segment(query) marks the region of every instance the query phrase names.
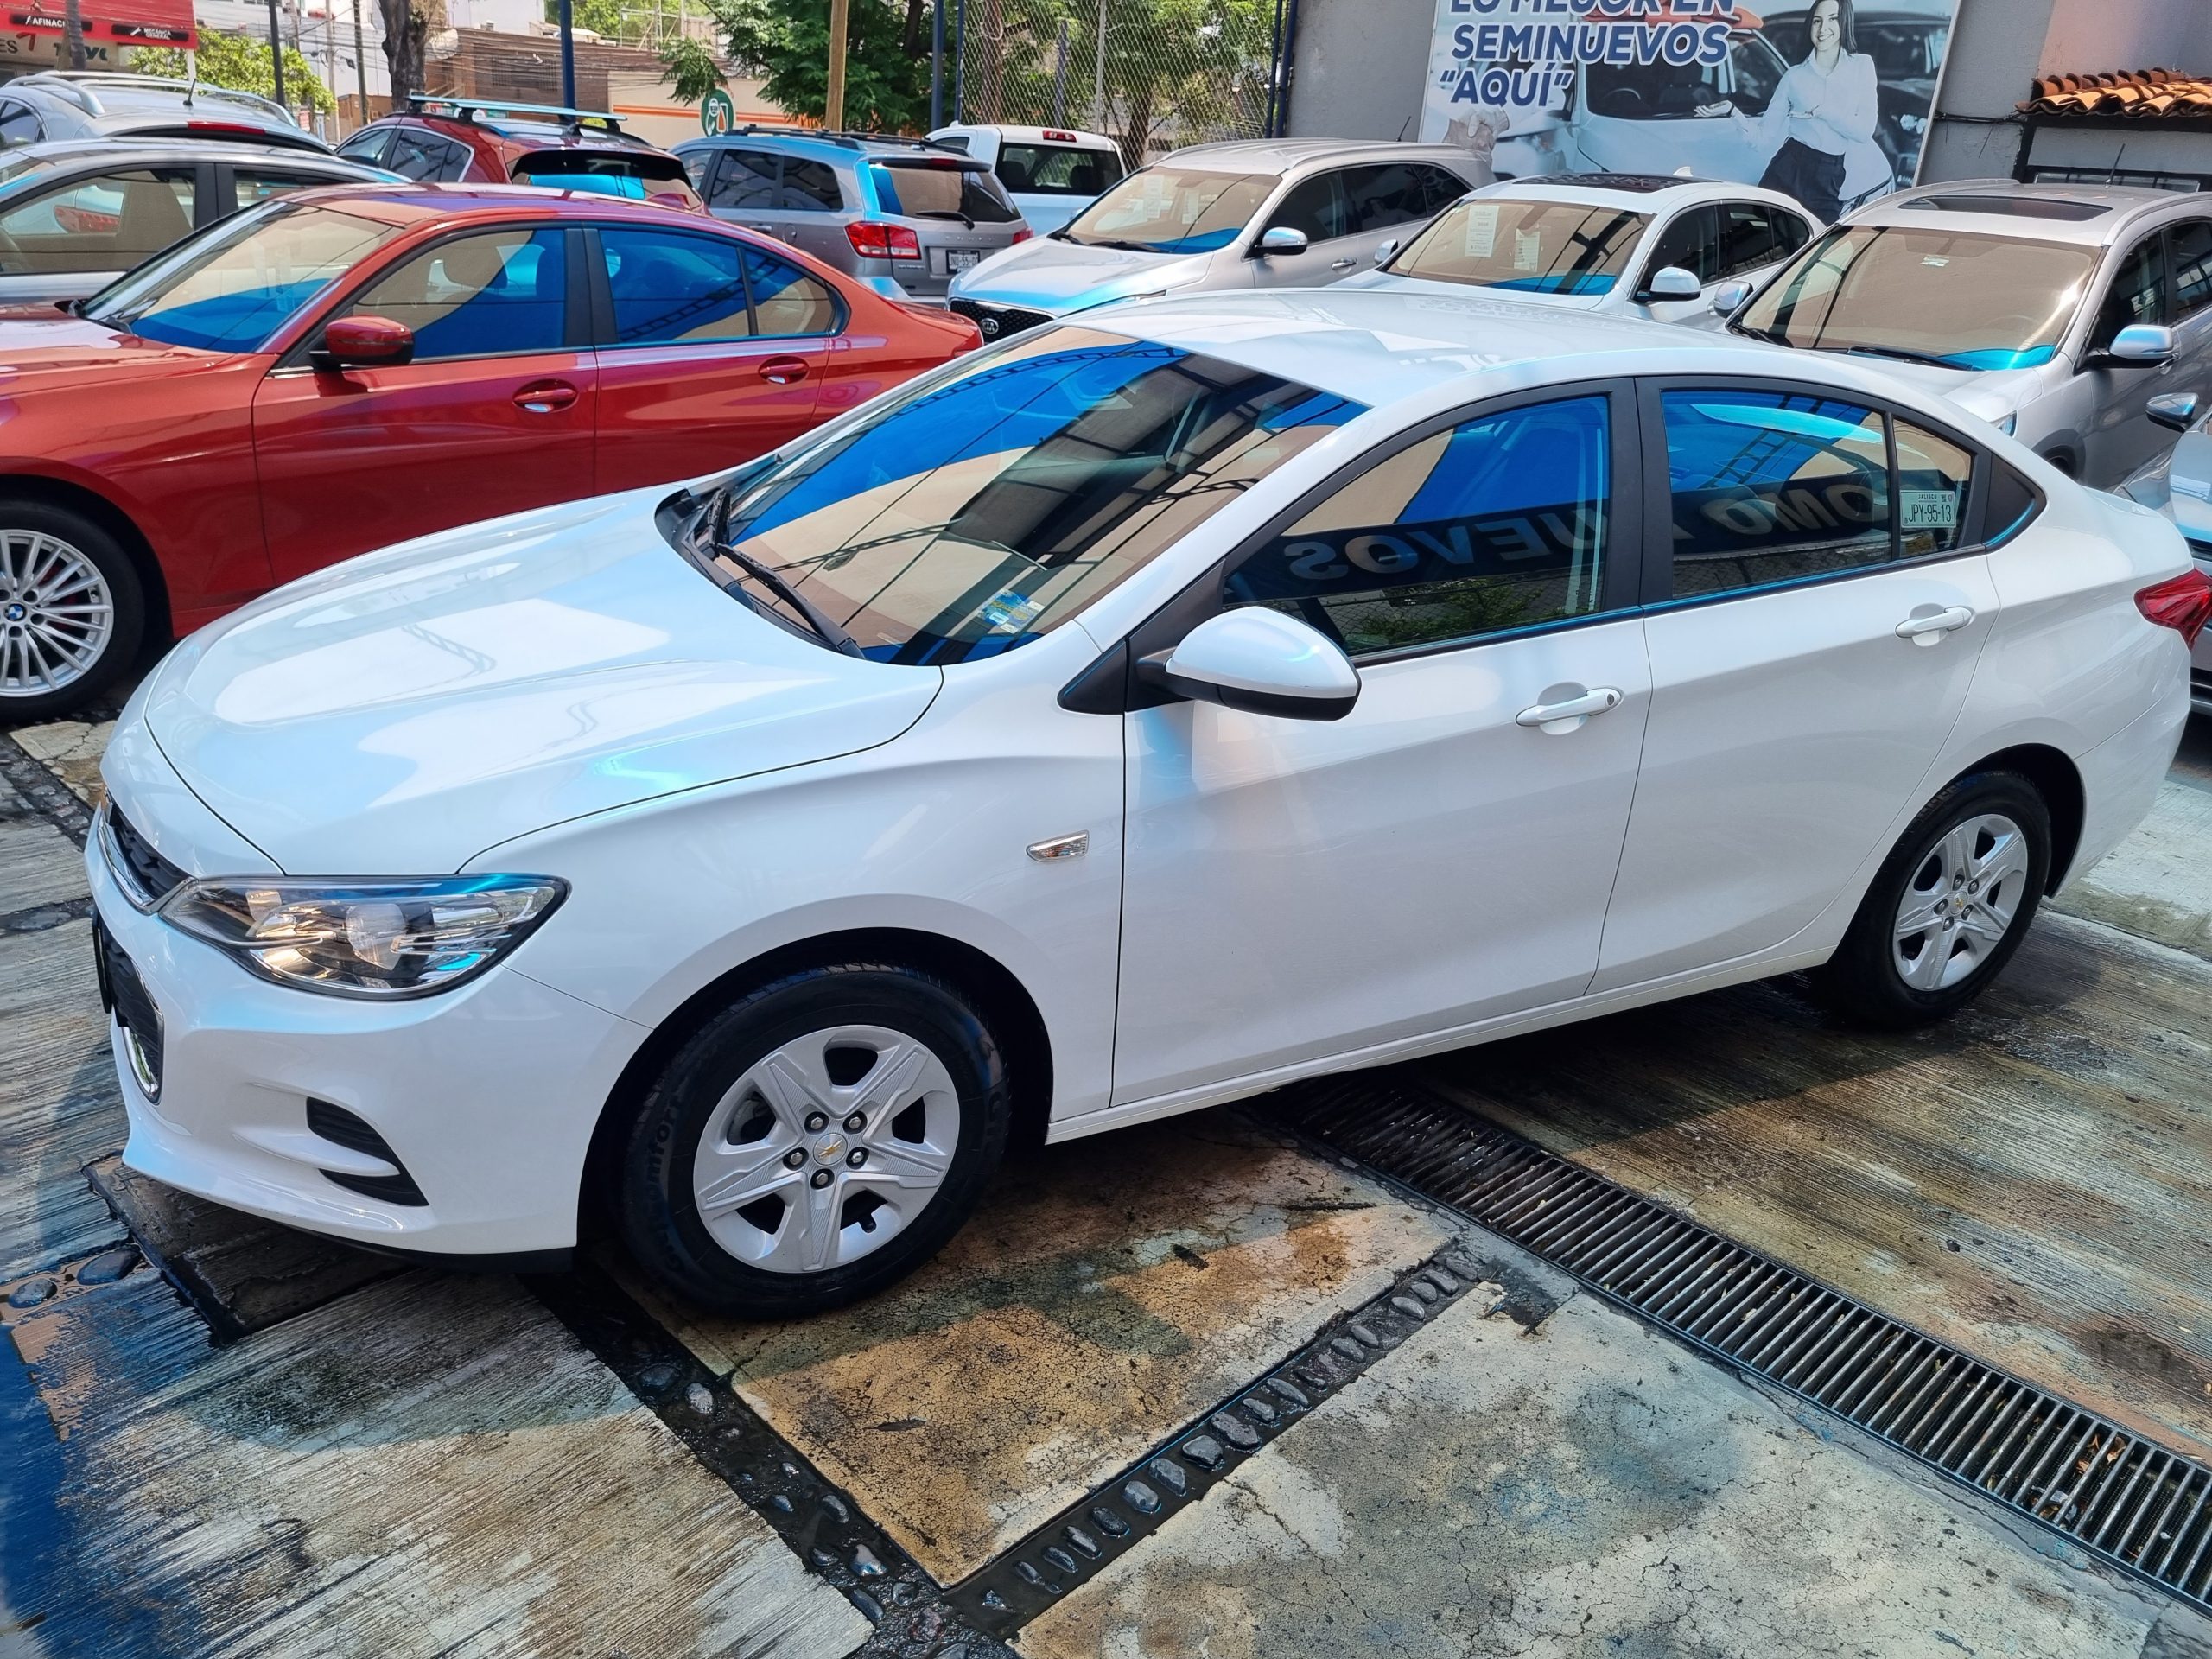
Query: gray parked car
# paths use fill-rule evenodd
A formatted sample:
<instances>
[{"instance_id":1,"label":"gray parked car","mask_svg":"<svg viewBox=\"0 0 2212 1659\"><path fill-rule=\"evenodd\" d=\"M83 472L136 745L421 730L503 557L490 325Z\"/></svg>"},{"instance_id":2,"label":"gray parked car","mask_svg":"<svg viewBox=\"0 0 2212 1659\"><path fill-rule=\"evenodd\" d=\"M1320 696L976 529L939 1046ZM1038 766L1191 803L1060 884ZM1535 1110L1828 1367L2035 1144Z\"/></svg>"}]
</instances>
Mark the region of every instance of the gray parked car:
<instances>
[{"instance_id":1,"label":"gray parked car","mask_svg":"<svg viewBox=\"0 0 2212 1659\"><path fill-rule=\"evenodd\" d=\"M987 163L927 140L752 126L676 146L696 189L715 216L785 241L896 299L942 299L954 276L1031 232Z\"/></svg>"},{"instance_id":2,"label":"gray parked car","mask_svg":"<svg viewBox=\"0 0 2212 1659\"><path fill-rule=\"evenodd\" d=\"M270 144L328 154L330 146L300 126L283 107L257 94L168 78L114 72L50 70L18 76L0 86L0 146L10 147L47 140L121 137L212 139Z\"/></svg>"},{"instance_id":3,"label":"gray parked car","mask_svg":"<svg viewBox=\"0 0 2212 1659\"><path fill-rule=\"evenodd\" d=\"M2183 435L2171 454L2152 463L2119 486L2116 492L2166 515L2182 530L2198 569L2212 578L2212 412L2199 417L2208 401L2198 396L2181 392L2154 398L2150 417L2156 423L2181 429ZM2192 650L2190 671L2192 709L2197 713L2212 717L2212 628L2198 635Z\"/></svg>"},{"instance_id":4,"label":"gray parked car","mask_svg":"<svg viewBox=\"0 0 2212 1659\"><path fill-rule=\"evenodd\" d=\"M0 150L0 303L15 304L81 298L198 228L276 195L317 185L392 179L397 175L331 156L233 143L99 139L57 141Z\"/></svg>"},{"instance_id":5,"label":"gray parked car","mask_svg":"<svg viewBox=\"0 0 2212 1659\"><path fill-rule=\"evenodd\" d=\"M2084 481L2106 486L2129 475L2171 441L2145 411L2152 396L2212 393L2212 203L2199 196L2123 187L1981 181L1929 186L1890 196L1850 214L1806 247L1744 304L1738 289L1715 296L1736 332L1796 347L1879 357L1901 378L1948 395Z\"/></svg>"},{"instance_id":6,"label":"gray parked car","mask_svg":"<svg viewBox=\"0 0 2212 1659\"><path fill-rule=\"evenodd\" d=\"M1446 146L1319 139L1234 141L1186 148L1120 180L1061 230L996 256L954 280L951 308L975 320L988 340L1105 301L1178 289L1321 285L1367 269L1386 242L1404 238L1481 181L1471 154Z\"/></svg>"}]
</instances>

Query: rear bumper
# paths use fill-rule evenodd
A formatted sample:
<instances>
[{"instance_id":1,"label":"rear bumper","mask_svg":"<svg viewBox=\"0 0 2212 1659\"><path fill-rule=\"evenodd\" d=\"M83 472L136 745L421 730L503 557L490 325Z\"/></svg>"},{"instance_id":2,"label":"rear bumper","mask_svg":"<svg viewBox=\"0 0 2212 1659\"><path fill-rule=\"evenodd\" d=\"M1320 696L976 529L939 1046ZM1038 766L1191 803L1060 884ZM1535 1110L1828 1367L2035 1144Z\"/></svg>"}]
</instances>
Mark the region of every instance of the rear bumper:
<instances>
[{"instance_id":1,"label":"rear bumper","mask_svg":"<svg viewBox=\"0 0 2212 1659\"><path fill-rule=\"evenodd\" d=\"M2086 802L2081 841L2061 887L2071 886L2138 827L2151 810L2176 753L2190 713L2190 701L2178 695L2161 700L2160 704L2078 759Z\"/></svg>"}]
</instances>

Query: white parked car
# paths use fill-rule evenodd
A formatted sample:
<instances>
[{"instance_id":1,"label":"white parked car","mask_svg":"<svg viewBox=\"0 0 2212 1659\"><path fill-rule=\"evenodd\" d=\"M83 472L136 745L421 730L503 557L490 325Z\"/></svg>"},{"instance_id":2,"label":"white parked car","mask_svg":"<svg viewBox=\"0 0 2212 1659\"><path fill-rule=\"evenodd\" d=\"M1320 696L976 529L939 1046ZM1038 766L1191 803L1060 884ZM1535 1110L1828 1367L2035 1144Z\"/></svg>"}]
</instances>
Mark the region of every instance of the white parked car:
<instances>
[{"instance_id":1,"label":"white parked car","mask_svg":"<svg viewBox=\"0 0 2212 1659\"><path fill-rule=\"evenodd\" d=\"M1809 240L1817 226L1792 198L1757 187L1647 175L1586 175L1498 184L1472 193L1413 235L1403 247L1388 244L1376 270L1346 279L1343 286L1441 293L1472 288L1541 304L1718 328L1712 302L1726 283L1760 281Z\"/></svg>"},{"instance_id":2,"label":"white parked car","mask_svg":"<svg viewBox=\"0 0 2212 1659\"><path fill-rule=\"evenodd\" d=\"M623 494L489 522L353 561L267 596L177 647L137 691L115 730L89 862L134 1168L221 1203L368 1245L520 1263L556 1260L602 1202L646 1272L696 1301L762 1317L818 1308L882 1287L958 1228L1018 1124L1058 1141L1258 1093L1297 1077L1426 1053L1792 969L1818 969L1829 995L1883 1022L1931 1020L1980 992L2017 946L2041 899L2113 846L2150 805L2187 714L2182 664L2212 593L2171 525L2138 505L2076 487L2025 449L1870 365L1478 297L1321 290L1205 296L1098 310L925 373L724 481Z\"/></svg>"},{"instance_id":3,"label":"white parked car","mask_svg":"<svg viewBox=\"0 0 2212 1659\"><path fill-rule=\"evenodd\" d=\"M2182 433L2174 448L2119 486L2119 493L2165 515L2182 531L2198 569L2212 578L2212 414L2198 415L2208 401L2191 394L2169 394L2152 400L2152 419ZM2197 713L2212 716L2212 630L2198 636L2190 658L2190 674L2192 708Z\"/></svg>"},{"instance_id":4,"label":"white parked car","mask_svg":"<svg viewBox=\"0 0 2212 1659\"><path fill-rule=\"evenodd\" d=\"M1059 229L1126 173L1118 143L1106 135L1072 130L1000 124L953 124L930 132L931 141L956 149L990 165L1031 229L1041 236Z\"/></svg>"}]
</instances>

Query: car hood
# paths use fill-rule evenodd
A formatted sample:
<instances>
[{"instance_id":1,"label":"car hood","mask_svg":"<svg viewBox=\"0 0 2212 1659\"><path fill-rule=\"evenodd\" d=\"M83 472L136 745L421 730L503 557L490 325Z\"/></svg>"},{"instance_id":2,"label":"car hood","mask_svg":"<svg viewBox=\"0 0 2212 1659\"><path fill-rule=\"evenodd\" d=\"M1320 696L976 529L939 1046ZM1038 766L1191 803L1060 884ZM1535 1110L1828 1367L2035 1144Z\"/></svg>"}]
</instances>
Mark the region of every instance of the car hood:
<instances>
[{"instance_id":1,"label":"car hood","mask_svg":"<svg viewBox=\"0 0 2212 1659\"><path fill-rule=\"evenodd\" d=\"M224 355L147 340L61 311L53 303L0 305L0 395L27 379L68 377L77 385L87 375L194 370L229 360Z\"/></svg>"},{"instance_id":2,"label":"car hood","mask_svg":"<svg viewBox=\"0 0 2212 1659\"><path fill-rule=\"evenodd\" d=\"M2212 546L2212 432L2200 426L2183 435L2170 454L2142 469L2120 486L2118 492L2169 517L2196 546Z\"/></svg>"},{"instance_id":3,"label":"car hood","mask_svg":"<svg viewBox=\"0 0 2212 1659\"><path fill-rule=\"evenodd\" d=\"M1173 255L1086 245L1044 236L994 253L950 284L951 297L1058 314L1109 301L1143 296L1201 281L1213 254Z\"/></svg>"},{"instance_id":4,"label":"car hood","mask_svg":"<svg viewBox=\"0 0 2212 1659\"><path fill-rule=\"evenodd\" d=\"M1333 286L1344 289L1374 289L1465 298L1471 296L1581 311L1597 310L1610 296L1604 294L1580 294L1548 293L1410 276L1383 270L1371 270L1346 278Z\"/></svg>"},{"instance_id":5,"label":"car hood","mask_svg":"<svg viewBox=\"0 0 2212 1659\"><path fill-rule=\"evenodd\" d=\"M716 782L827 759L888 741L918 720L942 684L938 670L880 664L836 653L766 620L715 587L666 543L653 521L666 486L496 519L365 556L274 592L183 643L159 668L141 703L148 729L187 785L227 823L290 874L435 874L455 869L494 844L555 823Z\"/></svg>"}]
</instances>

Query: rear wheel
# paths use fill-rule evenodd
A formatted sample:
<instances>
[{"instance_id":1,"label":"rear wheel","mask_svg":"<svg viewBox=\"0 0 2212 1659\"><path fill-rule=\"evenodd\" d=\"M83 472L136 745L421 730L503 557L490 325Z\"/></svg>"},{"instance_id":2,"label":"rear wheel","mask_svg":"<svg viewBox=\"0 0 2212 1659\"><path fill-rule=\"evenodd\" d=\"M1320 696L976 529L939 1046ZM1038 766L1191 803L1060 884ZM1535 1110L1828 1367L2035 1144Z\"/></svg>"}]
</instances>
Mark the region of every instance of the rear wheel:
<instances>
[{"instance_id":1,"label":"rear wheel","mask_svg":"<svg viewBox=\"0 0 2212 1659\"><path fill-rule=\"evenodd\" d=\"M672 1057L645 1102L626 1147L617 1203L622 1232L641 1266L689 1300L745 1318L789 1318L829 1308L885 1288L936 1253L964 1221L1004 1150L1012 1109L1000 1048L986 1023L954 986L913 969L887 964L849 964L798 973L746 995L711 1020Z\"/></svg>"},{"instance_id":2,"label":"rear wheel","mask_svg":"<svg viewBox=\"0 0 2212 1659\"><path fill-rule=\"evenodd\" d=\"M0 500L0 720L23 720L62 713L85 703L105 688L136 657L144 627L143 593L135 564L109 533L86 517L47 503Z\"/></svg>"},{"instance_id":3,"label":"rear wheel","mask_svg":"<svg viewBox=\"0 0 2212 1659\"><path fill-rule=\"evenodd\" d=\"M1968 776L1947 786L1921 811L1878 872L1836 955L1814 977L1829 1001L1873 1024L1906 1027L1940 1020L1974 998L1999 972L2024 935L2038 906L2050 869L2051 835L2048 809L2031 782L2017 773L1997 772Z\"/></svg>"}]
</instances>

